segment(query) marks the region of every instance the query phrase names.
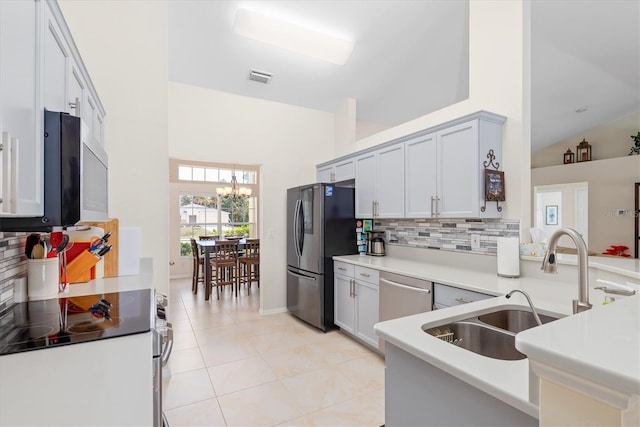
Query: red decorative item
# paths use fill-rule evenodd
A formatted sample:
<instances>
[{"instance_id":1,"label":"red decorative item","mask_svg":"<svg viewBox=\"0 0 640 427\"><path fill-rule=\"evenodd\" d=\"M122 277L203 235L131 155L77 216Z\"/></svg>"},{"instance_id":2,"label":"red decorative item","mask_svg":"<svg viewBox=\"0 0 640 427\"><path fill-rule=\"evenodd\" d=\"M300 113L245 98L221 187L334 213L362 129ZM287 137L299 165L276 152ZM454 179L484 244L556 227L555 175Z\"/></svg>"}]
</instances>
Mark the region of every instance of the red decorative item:
<instances>
[{"instance_id":1,"label":"red decorative item","mask_svg":"<svg viewBox=\"0 0 640 427\"><path fill-rule=\"evenodd\" d=\"M630 254L623 253L629 249L627 246L623 245L611 245L610 248L606 249L602 254L606 255L617 256L626 257L630 257Z\"/></svg>"}]
</instances>

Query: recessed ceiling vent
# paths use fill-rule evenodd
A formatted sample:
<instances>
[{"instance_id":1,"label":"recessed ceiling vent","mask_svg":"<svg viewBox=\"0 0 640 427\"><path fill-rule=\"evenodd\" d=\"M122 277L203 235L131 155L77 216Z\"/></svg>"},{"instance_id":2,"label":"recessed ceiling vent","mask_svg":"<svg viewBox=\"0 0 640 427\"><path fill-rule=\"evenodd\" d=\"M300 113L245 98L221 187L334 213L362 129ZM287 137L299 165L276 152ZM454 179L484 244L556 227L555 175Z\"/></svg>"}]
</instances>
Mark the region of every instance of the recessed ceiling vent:
<instances>
[{"instance_id":1,"label":"recessed ceiling vent","mask_svg":"<svg viewBox=\"0 0 640 427\"><path fill-rule=\"evenodd\" d=\"M269 83L271 79L273 74L267 72L255 70L251 70L249 75L249 79L258 82L262 83L267 84Z\"/></svg>"}]
</instances>

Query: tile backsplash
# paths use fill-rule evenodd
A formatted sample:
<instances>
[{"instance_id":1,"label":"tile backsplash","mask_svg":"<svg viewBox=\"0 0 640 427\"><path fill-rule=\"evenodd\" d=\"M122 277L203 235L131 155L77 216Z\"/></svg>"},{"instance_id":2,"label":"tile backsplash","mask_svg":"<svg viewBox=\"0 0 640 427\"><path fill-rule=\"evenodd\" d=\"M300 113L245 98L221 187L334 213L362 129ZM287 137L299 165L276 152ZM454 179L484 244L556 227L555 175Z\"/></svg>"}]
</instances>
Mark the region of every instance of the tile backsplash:
<instances>
[{"instance_id":1,"label":"tile backsplash","mask_svg":"<svg viewBox=\"0 0 640 427\"><path fill-rule=\"evenodd\" d=\"M519 220L489 219L405 219L393 220L375 219L374 224L374 231L385 231L387 236L387 243L415 247L491 255L495 255L497 251L497 237L519 237ZM480 247L472 250L471 235L480 235Z\"/></svg>"},{"instance_id":2,"label":"tile backsplash","mask_svg":"<svg viewBox=\"0 0 640 427\"><path fill-rule=\"evenodd\" d=\"M13 305L14 299L14 279L26 275L27 266L26 259L23 255L24 247L25 233L16 233L0 232L0 312Z\"/></svg>"}]
</instances>

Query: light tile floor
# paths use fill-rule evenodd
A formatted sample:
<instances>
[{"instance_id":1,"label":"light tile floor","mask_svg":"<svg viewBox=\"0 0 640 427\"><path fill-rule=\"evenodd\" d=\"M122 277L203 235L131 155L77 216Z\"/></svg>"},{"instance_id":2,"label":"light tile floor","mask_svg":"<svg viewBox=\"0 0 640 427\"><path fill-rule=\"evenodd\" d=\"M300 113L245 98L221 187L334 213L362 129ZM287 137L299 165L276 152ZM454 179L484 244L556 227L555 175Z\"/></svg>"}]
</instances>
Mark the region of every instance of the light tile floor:
<instances>
[{"instance_id":1,"label":"light tile floor","mask_svg":"<svg viewBox=\"0 0 640 427\"><path fill-rule=\"evenodd\" d=\"M355 426L379 427L384 423L384 360L378 355L335 330L325 334L287 313L265 316L259 314L259 291L254 283L250 296L244 289L237 299L227 290L220 298L205 302L202 290L195 297L191 292L191 279L171 281L170 319L173 323L175 344L169 363L171 376L164 379L163 398L164 409L171 427L188 426Z\"/></svg>"}]
</instances>

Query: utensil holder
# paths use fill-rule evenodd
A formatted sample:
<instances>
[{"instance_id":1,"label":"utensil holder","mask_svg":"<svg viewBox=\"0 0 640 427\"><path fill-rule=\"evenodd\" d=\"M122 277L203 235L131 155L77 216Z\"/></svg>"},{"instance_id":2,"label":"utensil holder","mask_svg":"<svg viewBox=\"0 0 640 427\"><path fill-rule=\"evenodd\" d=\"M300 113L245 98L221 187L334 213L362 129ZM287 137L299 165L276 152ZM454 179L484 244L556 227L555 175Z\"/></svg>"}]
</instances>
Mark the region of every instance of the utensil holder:
<instances>
[{"instance_id":1,"label":"utensil holder","mask_svg":"<svg viewBox=\"0 0 640 427\"><path fill-rule=\"evenodd\" d=\"M102 259L88 251L84 251L67 264L67 276L69 283L78 283L87 282L92 280L91 269Z\"/></svg>"},{"instance_id":2,"label":"utensil holder","mask_svg":"<svg viewBox=\"0 0 640 427\"><path fill-rule=\"evenodd\" d=\"M58 257L53 258L33 259L27 259L27 280L28 298L30 301L56 298L59 290L59 266Z\"/></svg>"}]
</instances>

